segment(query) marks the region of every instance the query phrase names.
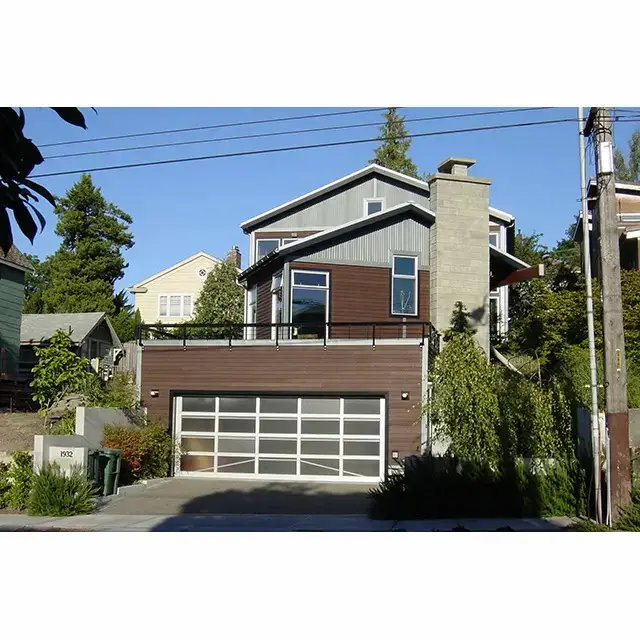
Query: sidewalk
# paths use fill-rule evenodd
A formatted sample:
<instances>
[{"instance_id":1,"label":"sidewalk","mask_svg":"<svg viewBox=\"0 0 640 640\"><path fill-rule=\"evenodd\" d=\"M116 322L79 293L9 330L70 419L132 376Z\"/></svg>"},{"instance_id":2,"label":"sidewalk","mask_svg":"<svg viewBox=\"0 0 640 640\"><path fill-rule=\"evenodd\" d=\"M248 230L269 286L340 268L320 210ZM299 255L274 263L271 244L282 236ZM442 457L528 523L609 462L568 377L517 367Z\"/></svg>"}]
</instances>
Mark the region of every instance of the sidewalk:
<instances>
[{"instance_id":1,"label":"sidewalk","mask_svg":"<svg viewBox=\"0 0 640 640\"><path fill-rule=\"evenodd\" d=\"M537 532L542 531L561 531L572 523L572 518L526 519L453 519L409 521L376 521L360 515L349 516L341 515L241 515L237 514L156 516L152 515L124 515L97 513L89 515L59 518L37 517L22 515L0 515L0 531L89 531L112 532L148 532L153 531L176 532L188 531L205 532L282 532L286 531L359 532L379 532L478 531L482 532L503 531Z\"/></svg>"}]
</instances>

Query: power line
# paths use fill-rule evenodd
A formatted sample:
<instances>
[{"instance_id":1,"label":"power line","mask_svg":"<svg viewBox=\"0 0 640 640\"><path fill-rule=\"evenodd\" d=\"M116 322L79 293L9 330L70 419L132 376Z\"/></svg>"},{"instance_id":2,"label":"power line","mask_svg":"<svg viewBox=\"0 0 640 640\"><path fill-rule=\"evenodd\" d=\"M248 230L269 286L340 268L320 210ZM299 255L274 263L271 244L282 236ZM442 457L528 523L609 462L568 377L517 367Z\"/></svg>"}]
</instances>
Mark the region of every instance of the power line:
<instances>
[{"instance_id":1,"label":"power line","mask_svg":"<svg viewBox=\"0 0 640 640\"><path fill-rule=\"evenodd\" d=\"M380 126L380 121L375 122L352 124L296 130L262 133L187 141L183 141L103 150L98 150L67 154L62 154L44 157L46 159L57 159L93 155L150 149L171 147L207 143L288 135L327 131L340 130L376 126ZM405 119L404 123L429 121L445 119L453 119L489 115L494 115L527 111L535 111L551 109L555 107L536 107L530 108L507 109L472 113L443 115L418 118Z\"/></svg>"},{"instance_id":2,"label":"power line","mask_svg":"<svg viewBox=\"0 0 640 640\"><path fill-rule=\"evenodd\" d=\"M55 146L79 144L111 140L177 133L210 129L224 128L250 125L317 118L381 111L385 109L379 108L368 108L365 109L342 111L318 114L313 114L249 121L193 127L187 128L168 130L162 130L105 137L71 141L50 143L38 145L41 148Z\"/></svg>"},{"instance_id":3,"label":"power line","mask_svg":"<svg viewBox=\"0 0 640 640\"><path fill-rule=\"evenodd\" d=\"M291 151L342 146L383 141L386 138L373 138L324 143L320 143L268 149L226 153L185 158L143 162L85 169L61 171L34 175L33 178L37 178L84 173L93 173L103 171L150 166L154 166L213 159L236 157ZM486 126L463 129L428 132L413 134L409 134L402 138L409 139L451 134L506 129L557 123L576 122L576 118L565 118L563 119Z\"/></svg>"}]
</instances>

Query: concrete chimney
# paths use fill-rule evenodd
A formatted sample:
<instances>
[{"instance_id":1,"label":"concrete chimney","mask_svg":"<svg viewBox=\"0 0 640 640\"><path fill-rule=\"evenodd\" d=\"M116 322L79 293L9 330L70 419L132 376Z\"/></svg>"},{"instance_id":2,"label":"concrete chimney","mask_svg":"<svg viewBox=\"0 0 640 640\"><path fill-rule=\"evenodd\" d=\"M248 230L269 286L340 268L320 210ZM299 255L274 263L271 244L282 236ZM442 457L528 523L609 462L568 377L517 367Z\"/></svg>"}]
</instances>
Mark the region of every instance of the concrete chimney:
<instances>
[{"instance_id":1,"label":"concrete chimney","mask_svg":"<svg viewBox=\"0 0 640 640\"><path fill-rule=\"evenodd\" d=\"M490 180L468 176L468 169L476 163L472 158L449 158L438 166L438 173L429 177L430 193L430 207L436 218L430 234L430 310L431 322L440 333L450 327L451 316L456 302L461 301L472 315L471 324L477 331L476 336L480 345L489 353L489 265L488 218Z\"/></svg>"},{"instance_id":2,"label":"concrete chimney","mask_svg":"<svg viewBox=\"0 0 640 640\"><path fill-rule=\"evenodd\" d=\"M241 267L241 254L239 250L239 247L234 245L231 249L227 254L227 260L231 261L239 270Z\"/></svg>"}]
</instances>

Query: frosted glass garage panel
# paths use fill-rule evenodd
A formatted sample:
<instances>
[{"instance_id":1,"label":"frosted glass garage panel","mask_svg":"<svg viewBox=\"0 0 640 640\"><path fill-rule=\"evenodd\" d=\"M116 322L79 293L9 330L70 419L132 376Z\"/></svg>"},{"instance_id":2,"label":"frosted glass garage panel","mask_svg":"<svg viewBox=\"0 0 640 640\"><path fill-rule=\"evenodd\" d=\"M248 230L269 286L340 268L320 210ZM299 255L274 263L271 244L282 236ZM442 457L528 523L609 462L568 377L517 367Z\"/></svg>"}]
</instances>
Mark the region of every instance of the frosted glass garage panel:
<instances>
[{"instance_id":1,"label":"frosted glass garage panel","mask_svg":"<svg viewBox=\"0 0 640 640\"><path fill-rule=\"evenodd\" d=\"M202 456L182 455L180 465L181 471L190 472L214 472L214 456Z\"/></svg>"},{"instance_id":2,"label":"frosted glass garage panel","mask_svg":"<svg viewBox=\"0 0 640 640\"><path fill-rule=\"evenodd\" d=\"M340 400L336 398L302 398L302 414L339 414L340 410Z\"/></svg>"},{"instance_id":3,"label":"frosted glass garage panel","mask_svg":"<svg viewBox=\"0 0 640 640\"><path fill-rule=\"evenodd\" d=\"M258 473L260 474L295 475L297 470L297 464L295 459L288 460L276 459L263 459L261 458L258 463Z\"/></svg>"},{"instance_id":4,"label":"frosted glass garage panel","mask_svg":"<svg viewBox=\"0 0 640 640\"><path fill-rule=\"evenodd\" d=\"M380 445L379 441L350 441L346 440L343 444L343 454L346 456L380 456Z\"/></svg>"},{"instance_id":5,"label":"frosted glass garage panel","mask_svg":"<svg viewBox=\"0 0 640 640\"><path fill-rule=\"evenodd\" d=\"M259 428L261 434L264 433L271 434L275 433L282 434L293 434L297 433L297 419L273 418L261 418Z\"/></svg>"},{"instance_id":6,"label":"frosted glass garage panel","mask_svg":"<svg viewBox=\"0 0 640 640\"><path fill-rule=\"evenodd\" d=\"M301 455L339 455L340 451L340 440L311 440L303 439L301 442Z\"/></svg>"},{"instance_id":7,"label":"frosted glass garage panel","mask_svg":"<svg viewBox=\"0 0 640 640\"><path fill-rule=\"evenodd\" d=\"M297 439L267 439L261 438L259 442L259 453L262 454L266 453L269 454L297 454Z\"/></svg>"},{"instance_id":8,"label":"frosted glass garage panel","mask_svg":"<svg viewBox=\"0 0 640 640\"><path fill-rule=\"evenodd\" d=\"M181 430L189 432L215 432L215 418L200 418L182 417Z\"/></svg>"},{"instance_id":9,"label":"frosted glass garage panel","mask_svg":"<svg viewBox=\"0 0 640 640\"><path fill-rule=\"evenodd\" d=\"M254 433L256 427L254 418L243 418L221 417L220 416L218 430L221 433Z\"/></svg>"},{"instance_id":10,"label":"frosted glass garage panel","mask_svg":"<svg viewBox=\"0 0 640 640\"><path fill-rule=\"evenodd\" d=\"M380 464L379 460L345 460L343 462L343 467L344 475L362 476L369 477L377 477L380 473Z\"/></svg>"},{"instance_id":11,"label":"frosted glass garage panel","mask_svg":"<svg viewBox=\"0 0 640 640\"><path fill-rule=\"evenodd\" d=\"M222 413L255 413L256 409L256 397L220 397L219 402L219 411Z\"/></svg>"},{"instance_id":12,"label":"frosted glass garage panel","mask_svg":"<svg viewBox=\"0 0 640 640\"><path fill-rule=\"evenodd\" d=\"M182 451L187 452L195 451L196 452L209 452L213 453L215 448L215 438L209 438L182 437L181 443L182 447Z\"/></svg>"},{"instance_id":13,"label":"frosted glass garage panel","mask_svg":"<svg viewBox=\"0 0 640 640\"><path fill-rule=\"evenodd\" d=\"M339 475L339 469L340 461L337 459L307 459L301 458L301 475L322 475L335 476Z\"/></svg>"},{"instance_id":14,"label":"frosted glass garage panel","mask_svg":"<svg viewBox=\"0 0 640 640\"><path fill-rule=\"evenodd\" d=\"M215 412L215 397L192 397L184 396L182 399L182 412Z\"/></svg>"},{"instance_id":15,"label":"frosted glass garage panel","mask_svg":"<svg viewBox=\"0 0 640 640\"><path fill-rule=\"evenodd\" d=\"M379 420L349 420L345 419L344 424L344 435L358 435L379 436L381 428Z\"/></svg>"},{"instance_id":16,"label":"frosted glass garage panel","mask_svg":"<svg viewBox=\"0 0 640 640\"><path fill-rule=\"evenodd\" d=\"M356 398L345 398L344 403L344 414L365 414L380 415L380 399L376 398L354 399Z\"/></svg>"},{"instance_id":17,"label":"frosted glass garage panel","mask_svg":"<svg viewBox=\"0 0 640 640\"><path fill-rule=\"evenodd\" d=\"M230 473L253 474L255 471L255 462L253 457L251 458L231 457L218 455L217 460L217 471L220 473Z\"/></svg>"},{"instance_id":18,"label":"frosted glass garage panel","mask_svg":"<svg viewBox=\"0 0 640 640\"><path fill-rule=\"evenodd\" d=\"M303 419L302 418L301 430L302 434L313 434L317 435L326 434L331 434L338 435L340 431L340 420L334 420Z\"/></svg>"},{"instance_id":19,"label":"frosted glass garage panel","mask_svg":"<svg viewBox=\"0 0 640 640\"><path fill-rule=\"evenodd\" d=\"M218 452L222 454L227 453L255 453L255 438L247 439L225 437L219 436L218 441Z\"/></svg>"},{"instance_id":20,"label":"frosted glass garage panel","mask_svg":"<svg viewBox=\"0 0 640 640\"><path fill-rule=\"evenodd\" d=\"M263 413L290 414L296 414L298 409L298 398L274 397L262 397L260 400L260 412Z\"/></svg>"}]
</instances>

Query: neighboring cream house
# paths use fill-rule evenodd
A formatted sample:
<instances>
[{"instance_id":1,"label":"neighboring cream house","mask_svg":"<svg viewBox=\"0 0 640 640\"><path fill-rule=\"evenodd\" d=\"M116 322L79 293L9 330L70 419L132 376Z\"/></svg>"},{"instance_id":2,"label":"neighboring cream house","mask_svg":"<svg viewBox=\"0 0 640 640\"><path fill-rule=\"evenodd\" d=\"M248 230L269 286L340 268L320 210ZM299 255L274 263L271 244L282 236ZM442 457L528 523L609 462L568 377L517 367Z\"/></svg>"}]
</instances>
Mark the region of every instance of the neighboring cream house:
<instances>
[{"instance_id":1,"label":"neighboring cream house","mask_svg":"<svg viewBox=\"0 0 640 640\"><path fill-rule=\"evenodd\" d=\"M221 260L202 251L142 281L127 290L134 295L135 309L140 311L143 322L150 324L161 322L165 324L178 323L192 318L194 306L208 274ZM237 247L233 247L229 255L240 268L241 257Z\"/></svg>"}]
</instances>

